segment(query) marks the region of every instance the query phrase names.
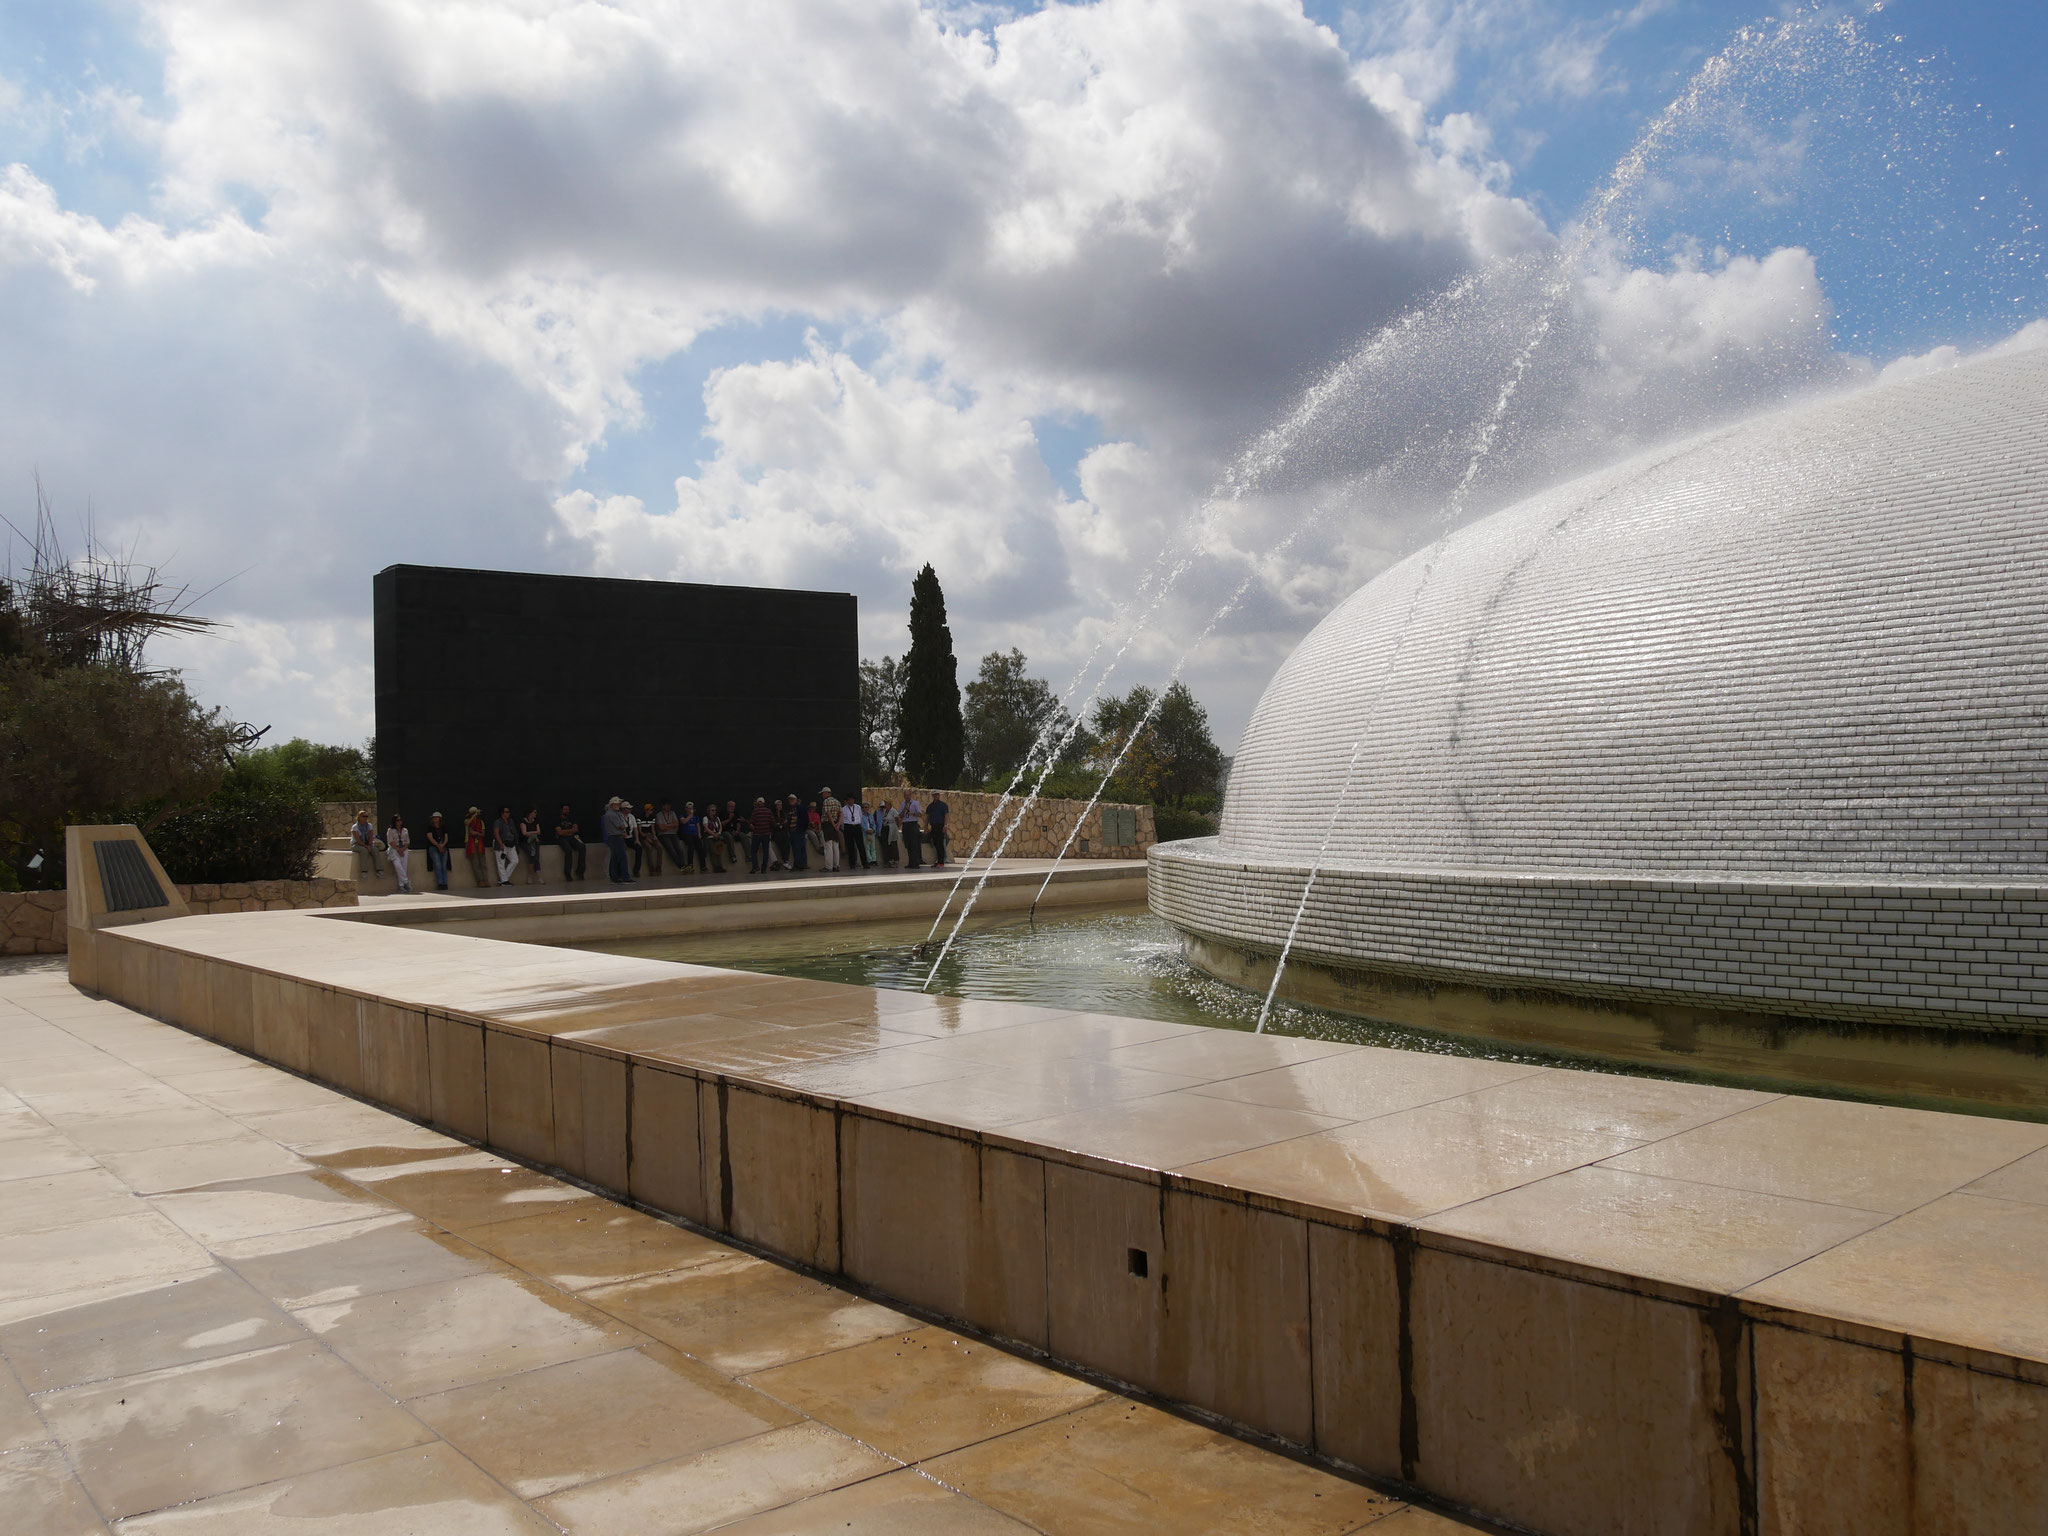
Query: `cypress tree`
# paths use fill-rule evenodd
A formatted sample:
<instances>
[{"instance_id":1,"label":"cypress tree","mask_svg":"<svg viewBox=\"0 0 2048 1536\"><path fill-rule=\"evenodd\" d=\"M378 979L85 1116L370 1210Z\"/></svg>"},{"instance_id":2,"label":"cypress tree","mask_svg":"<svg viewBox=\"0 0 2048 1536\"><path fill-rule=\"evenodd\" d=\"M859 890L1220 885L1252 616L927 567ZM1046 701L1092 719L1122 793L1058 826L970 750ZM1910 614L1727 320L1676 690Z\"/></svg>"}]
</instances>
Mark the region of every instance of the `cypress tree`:
<instances>
[{"instance_id":1,"label":"cypress tree","mask_svg":"<svg viewBox=\"0 0 2048 1536\"><path fill-rule=\"evenodd\" d=\"M900 712L900 734L905 770L912 785L948 790L957 783L963 766L964 735L956 659L942 591L933 567L928 563L914 579L909 622L911 641L905 660Z\"/></svg>"}]
</instances>

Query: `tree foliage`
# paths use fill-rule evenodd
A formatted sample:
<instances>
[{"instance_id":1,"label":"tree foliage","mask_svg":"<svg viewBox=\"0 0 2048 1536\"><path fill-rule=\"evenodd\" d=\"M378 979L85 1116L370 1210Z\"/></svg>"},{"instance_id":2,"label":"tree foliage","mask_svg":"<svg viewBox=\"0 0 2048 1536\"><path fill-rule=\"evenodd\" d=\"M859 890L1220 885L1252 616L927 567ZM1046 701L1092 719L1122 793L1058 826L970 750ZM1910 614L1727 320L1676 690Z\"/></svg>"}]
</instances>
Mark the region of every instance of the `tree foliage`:
<instances>
[{"instance_id":1,"label":"tree foliage","mask_svg":"<svg viewBox=\"0 0 2048 1536\"><path fill-rule=\"evenodd\" d=\"M219 710L204 710L175 677L144 674L110 666L42 667L16 656L0 663L0 854L24 886L62 886L64 829L67 824L133 820L148 833L166 816L207 799L224 777L230 751L242 734ZM46 860L39 870L27 868L39 851Z\"/></svg>"},{"instance_id":2,"label":"tree foliage","mask_svg":"<svg viewBox=\"0 0 2048 1536\"><path fill-rule=\"evenodd\" d=\"M141 567L92 543L75 559L64 554L40 486L28 568L0 576L0 856L11 882L33 888L63 885L63 831L67 824L132 820L149 832L167 816L205 800L225 777L231 751L251 745L260 733L198 704L175 675L145 668L142 648L158 633L203 631L211 623L186 612L184 591L165 588L154 568Z\"/></svg>"},{"instance_id":3,"label":"tree foliage","mask_svg":"<svg viewBox=\"0 0 2048 1536\"><path fill-rule=\"evenodd\" d=\"M302 788L321 800L363 800L375 797L375 738L358 747L315 743L302 737L281 744L250 750L236 757L237 778L252 786L260 782L282 787Z\"/></svg>"},{"instance_id":4,"label":"tree foliage","mask_svg":"<svg viewBox=\"0 0 2048 1536\"><path fill-rule=\"evenodd\" d=\"M907 664L886 656L878 661L863 659L859 667L859 720L862 782L870 786L892 783L904 769L900 712Z\"/></svg>"},{"instance_id":5,"label":"tree foliage","mask_svg":"<svg viewBox=\"0 0 2048 1536\"><path fill-rule=\"evenodd\" d=\"M251 767L246 756L229 770L217 791L203 804L165 819L151 834L152 846L174 883L217 883L275 879L310 879L323 833L318 792L311 785L279 775L271 764Z\"/></svg>"},{"instance_id":6,"label":"tree foliage","mask_svg":"<svg viewBox=\"0 0 2048 1536\"><path fill-rule=\"evenodd\" d=\"M964 734L956 660L941 587L933 567L927 563L914 580L909 622L911 642L903 664L904 674L899 716L904 769L914 784L949 790L957 785L963 768Z\"/></svg>"},{"instance_id":7,"label":"tree foliage","mask_svg":"<svg viewBox=\"0 0 2048 1536\"><path fill-rule=\"evenodd\" d=\"M1140 684L1121 697L1106 695L1097 701L1090 722L1096 739L1091 760L1098 774L1109 772L1121 751L1122 757L1110 782L1110 797L1201 813L1214 811L1225 762L1210 732L1206 711L1183 683L1175 682L1161 695Z\"/></svg>"},{"instance_id":8,"label":"tree foliage","mask_svg":"<svg viewBox=\"0 0 2048 1536\"><path fill-rule=\"evenodd\" d=\"M1044 751L1053 749L1073 719L1044 680L1027 675L1025 655L1014 647L1008 653L991 652L982 659L978 677L966 686L963 718L965 782L992 790L1005 790L1042 738ZM1070 742L1063 757L1072 757L1077 743Z\"/></svg>"}]
</instances>

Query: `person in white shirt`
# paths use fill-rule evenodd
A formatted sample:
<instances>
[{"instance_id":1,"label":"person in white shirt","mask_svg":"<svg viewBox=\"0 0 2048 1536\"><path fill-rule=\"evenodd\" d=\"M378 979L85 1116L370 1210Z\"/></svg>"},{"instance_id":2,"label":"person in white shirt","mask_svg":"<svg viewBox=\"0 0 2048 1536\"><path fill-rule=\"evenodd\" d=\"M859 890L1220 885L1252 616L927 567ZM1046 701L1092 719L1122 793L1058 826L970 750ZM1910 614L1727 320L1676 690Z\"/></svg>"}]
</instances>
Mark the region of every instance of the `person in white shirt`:
<instances>
[{"instance_id":1,"label":"person in white shirt","mask_svg":"<svg viewBox=\"0 0 2048 1536\"><path fill-rule=\"evenodd\" d=\"M841 827L848 869L867 867L866 846L866 820L860 803L853 798L843 803L841 814Z\"/></svg>"},{"instance_id":2,"label":"person in white shirt","mask_svg":"<svg viewBox=\"0 0 2048 1536\"><path fill-rule=\"evenodd\" d=\"M359 876L366 872L380 876L382 872L379 850L380 845L368 810L358 811L349 833L356 856L356 869Z\"/></svg>"},{"instance_id":3,"label":"person in white shirt","mask_svg":"<svg viewBox=\"0 0 2048 1536\"><path fill-rule=\"evenodd\" d=\"M900 812L900 828L906 852L906 868L915 870L922 867L923 829L921 819L925 809L913 790L906 793Z\"/></svg>"},{"instance_id":4,"label":"person in white shirt","mask_svg":"<svg viewBox=\"0 0 2048 1536\"><path fill-rule=\"evenodd\" d=\"M822 848L821 867L828 872L837 872L839 867L839 854L843 845L841 819L842 805L827 786L821 791L819 832Z\"/></svg>"},{"instance_id":5,"label":"person in white shirt","mask_svg":"<svg viewBox=\"0 0 2048 1536\"><path fill-rule=\"evenodd\" d=\"M410 835L400 814L394 811L391 824L385 834L385 845L396 880L398 893L411 894L409 865Z\"/></svg>"}]
</instances>

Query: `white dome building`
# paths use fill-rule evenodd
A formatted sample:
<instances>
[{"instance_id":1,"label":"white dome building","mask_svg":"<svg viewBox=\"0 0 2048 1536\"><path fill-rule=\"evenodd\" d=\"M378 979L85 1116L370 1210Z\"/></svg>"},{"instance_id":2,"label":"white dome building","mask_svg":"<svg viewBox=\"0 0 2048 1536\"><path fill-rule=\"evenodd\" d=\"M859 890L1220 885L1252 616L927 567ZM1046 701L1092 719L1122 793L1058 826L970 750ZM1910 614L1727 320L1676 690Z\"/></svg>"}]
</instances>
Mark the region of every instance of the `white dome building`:
<instances>
[{"instance_id":1,"label":"white dome building","mask_svg":"<svg viewBox=\"0 0 2048 1536\"><path fill-rule=\"evenodd\" d=\"M1409 1024L1762 1077L2048 1105L2048 656L2048 349L2015 353L1755 419L1550 490L1476 523L1386 572L1333 611L1278 671L1244 734L1218 836L1153 851L1152 907L1184 931L1191 959L1226 978L1263 988L1325 837L1329 840L1282 988L1286 995Z\"/></svg>"}]
</instances>

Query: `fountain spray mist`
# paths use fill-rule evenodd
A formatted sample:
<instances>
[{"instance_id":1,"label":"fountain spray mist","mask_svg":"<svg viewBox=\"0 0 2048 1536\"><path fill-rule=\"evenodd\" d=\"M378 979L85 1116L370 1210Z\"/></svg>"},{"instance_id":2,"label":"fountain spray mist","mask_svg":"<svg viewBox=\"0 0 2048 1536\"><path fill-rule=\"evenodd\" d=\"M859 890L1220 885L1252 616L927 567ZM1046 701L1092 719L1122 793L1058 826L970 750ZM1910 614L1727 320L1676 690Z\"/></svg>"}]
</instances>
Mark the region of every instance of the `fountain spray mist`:
<instances>
[{"instance_id":1,"label":"fountain spray mist","mask_svg":"<svg viewBox=\"0 0 2048 1536\"><path fill-rule=\"evenodd\" d=\"M1057 750L1049 753L1025 801L1004 832L1002 838L959 913L920 989L928 990L994 868L1037 797L1064 747L1079 728L1080 716L1071 717ZM1034 911L1062 858L1071 847L1080 826L1098 802L1105 787L1132 746L1156 714L1164 697L1163 690L1124 742L1121 749L1079 817L1075 821L1032 905ZM1250 590L1260 574L1255 567L1177 660L1167 687L1177 680L1188 659ZM1313 519L1294 528L1273 551L1280 554L1313 526Z\"/></svg>"},{"instance_id":2,"label":"fountain spray mist","mask_svg":"<svg viewBox=\"0 0 2048 1536\"><path fill-rule=\"evenodd\" d=\"M1854 19L1818 12L1782 18L1772 27L1744 27L1726 47L1697 71L1684 90L1659 113L1617 164L1557 252L1527 336L1510 365L1492 409L1477 434L1464 469L1431 526L1425 561L1366 709L1362 733L1346 771L1345 795L1417 618L1418 608L1435 572L1444 541L1463 514L1472 486L1488 457L1536 355L1574 291L1587 258L1607 245L1624 243L1640 223L1636 203L1656 163L1685 129L1701 120L1736 84L1775 69L1809 76L1835 58L1869 54ZM1334 816L1295 907L1258 1020L1262 1032L1338 822Z\"/></svg>"},{"instance_id":3,"label":"fountain spray mist","mask_svg":"<svg viewBox=\"0 0 2048 1536\"><path fill-rule=\"evenodd\" d=\"M1301 899L1298 903L1270 984L1257 1017L1254 1033L1262 1034L1266 1027L1284 971L1286 957L1294 943L1307 906L1308 899L1329 849L1331 840L1346 808L1364 745L1363 741L1354 742L1342 788L1324 835L1316 859L1310 866Z\"/></svg>"},{"instance_id":4,"label":"fountain spray mist","mask_svg":"<svg viewBox=\"0 0 2048 1536\"><path fill-rule=\"evenodd\" d=\"M1019 826L1119 664L1188 571L1198 564L1204 543L1222 515L1286 459L1304 430L1327 411L1332 400L1366 374L1387 366L1399 348L1409 342L1443 303L1467 298L1479 279L1469 274L1435 300L1406 312L1361 344L1306 391L1284 420L1265 430L1239 455L1181 528L1175 544L1154 559L1131 602L1117 606L1110 625L1073 676L1060 698L1064 709L1127 614L1135 614L1106 667L1053 742L1056 714L1045 722L976 839L925 939L927 945L937 933L989 836L995 832L1019 785L1038 768L1036 779L999 841L999 854ZM1305 522L1283 537L1270 553L1277 554L1292 546L1308 528ZM1245 594L1242 585L1203 632L1205 637ZM1330 509L1321 506L1309 513L1309 522L1317 521ZM977 896L989 873L985 867L974 889Z\"/></svg>"},{"instance_id":5,"label":"fountain spray mist","mask_svg":"<svg viewBox=\"0 0 2048 1536\"><path fill-rule=\"evenodd\" d=\"M1507 257L1472 272L1381 329L1306 389L1285 418L1244 448L1150 570L1151 601L1131 607L1132 625L1081 707L1084 712L1199 556L1221 518L1249 496L1280 487L1289 477L1370 454L1368 478L1398 494L1403 477L1443 485L1428 521L1423 586L1433 576L1440 539L1464 516L1504 442L1504 433L1530 380L1542 377L1549 392L1571 375L1569 351L1547 370L1536 366L1547 346L1598 347L1586 323L1560 327L1600 261L1649 244L1645 188L1671 179L1658 173L1663 160L1687 154L1687 135L1749 106L1745 97L1792 85L1801 110L1814 90L1861 89L1889 78L1853 19L1817 10L1742 29L1644 129L1561 240L1540 255ZM975 854L994 836L999 860L1079 725L1078 715L1054 744L1043 729L976 843ZM1532 464L1535 474L1553 479L1576 466L1570 457L1615 436L1607 401L1566 402L1566 415L1551 424L1552 462ZM1834 355L1817 363L1796 356L1779 358L1765 382L1785 395L1814 382L1843 382L1826 371ZM1639 447L1680 430L1697 430L1716 403L1711 390L1675 422L1648 418L1620 446ZM1434 441L1437 425L1475 396L1492 402L1470 431ZM1087 805L1091 812L1158 707L1123 742ZM1202 644L1246 593L1241 585L1204 627L1194 645ZM1423 592L1419 586L1380 684L1391 675ZM935 935L968 877L963 869L930 933ZM1457 472L1437 481L1431 465L1454 451ZM1099 643L1063 696L1071 700L1105 642ZM1056 871L1078 836L1078 822L1053 862ZM1033 784L1013 810L1015 791L1037 767ZM1303 529L1300 524L1269 553L1287 549ZM989 875L984 868L967 901L970 908ZM1509 463L1530 458L1529 445L1519 444ZM1176 681L1190 654L1184 651L1172 674Z\"/></svg>"}]
</instances>

